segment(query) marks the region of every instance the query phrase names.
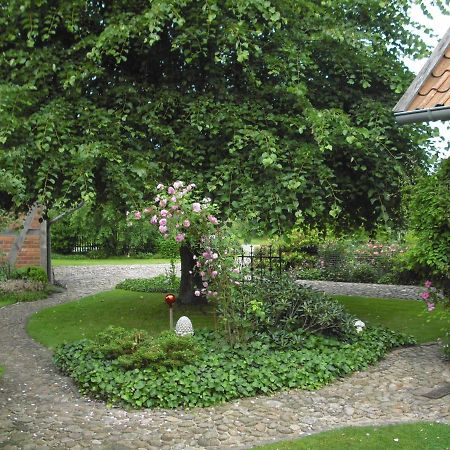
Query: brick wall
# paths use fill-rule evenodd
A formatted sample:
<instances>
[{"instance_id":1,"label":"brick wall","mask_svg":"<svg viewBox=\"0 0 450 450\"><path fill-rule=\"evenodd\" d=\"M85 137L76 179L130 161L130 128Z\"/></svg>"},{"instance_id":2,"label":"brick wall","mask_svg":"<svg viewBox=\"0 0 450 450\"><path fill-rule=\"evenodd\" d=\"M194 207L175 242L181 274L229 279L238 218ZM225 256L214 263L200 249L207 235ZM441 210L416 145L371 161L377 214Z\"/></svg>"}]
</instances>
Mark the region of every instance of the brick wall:
<instances>
[{"instance_id":1,"label":"brick wall","mask_svg":"<svg viewBox=\"0 0 450 450\"><path fill-rule=\"evenodd\" d=\"M13 226L8 230L0 231L0 263L8 262L9 264L18 268L26 266L42 266L46 271L46 242L41 242L46 241L45 224L40 222L42 215L42 207L34 207L23 221L22 226Z\"/></svg>"}]
</instances>

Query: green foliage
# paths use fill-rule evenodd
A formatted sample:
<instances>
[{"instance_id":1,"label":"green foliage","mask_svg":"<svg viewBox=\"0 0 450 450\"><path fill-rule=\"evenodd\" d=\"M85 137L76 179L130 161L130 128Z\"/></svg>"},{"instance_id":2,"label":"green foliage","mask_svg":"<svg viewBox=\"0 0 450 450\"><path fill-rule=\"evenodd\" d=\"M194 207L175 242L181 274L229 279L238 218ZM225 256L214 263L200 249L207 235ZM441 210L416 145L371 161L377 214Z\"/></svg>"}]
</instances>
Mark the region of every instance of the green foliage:
<instances>
[{"instance_id":1,"label":"green foliage","mask_svg":"<svg viewBox=\"0 0 450 450\"><path fill-rule=\"evenodd\" d=\"M417 284L421 278L420 274L409 266L406 261L405 252L411 243L406 244L385 236L383 240L372 240L364 231L354 235L337 237L332 233L315 233L310 237L311 230L294 229L290 234L284 251L285 259L288 267L296 271L299 279L323 280L330 281L375 283L386 284Z\"/></svg>"},{"instance_id":2,"label":"green foliage","mask_svg":"<svg viewBox=\"0 0 450 450\"><path fill-rule=\"evenodd\" d=\"M82 199L105 216L102 205L125 214L127 204L134 209L149 195L149 186L162 175L167 180L183 179L195 182L218 203L225 216L239 216L245 210L254 228L266 228L272 231L289 227L300 217L307 221L328 222L343 227L395 218L399 201L398 190L404 178L426 161L425 141L430 132L424 124L398 128L392 117L392 106L414 77L404 66L403 56L420 57L426 55L426 46L414 31L418 29L408 11L414 0L313 2L302 0L241 1L168 1L105 3L62 0L18 3L14 0L5 0L0 19L0 147L0 192L3 206L24 206L36 200L59 210ZM449 11L442 1L439 8Z\"/></svg>"},{"instance_id":3,"label":"green foliage","mask_svg":"<svg viewBox=\"0 0 450 450\"><path fill-rule=\"evenodd\" d=\"M174 332L166 331L156 338L154 338L147 332L143 330L129 330L119 327L110 326L98 335L87 348L87 351L95 354L99 354L101 358L108 360L114 361L118 366L128 370L137 368L154 367L175 367L182 366L194 360L199 351L196 343L191 337L179 337Z\"/></svg>"},{"instance_id":4,"label":"green foliage","mask_svg":"<svg viewBox=\"0 0 450 450\"><path fill-rule=\"evenodd\" d=\"M355 318L346 312L345 308L335 300L325 294L302 286L296 282L296 277L286 274L278 278L258 280L244 283L237 288L233 297L233 310L222 311L223 320L234 323L234 328L253 331L272 332L281 329L288 331L294 331L302 329L311 332L320 332L326 334L341 336L346 336L354 333L353 323Z\"/></svg>"},{"instance_id":5,"label":"green foliage","mask_svg":"<svg viewBox=\"0 0 450 450\"><path fill-rule=\"evenodd\" d=\"M423 278L429 278L439 282L450 296L450 208L450 158L442 161L436 173L420 178L410 192L408 204L409 224L416 238L415 243L408 254L410 268L421 272Z\"/></svg>"},{"instance_id":6,"label":"green foliage","mask_svg":"<svg viewBox=\"0 0 450 450\"><path fill-rule=\"evenodd\" d=\"M3 366L0 366L0 376L1 378L3 374L5 369L4 368Z\"/></svg>"},{"instance_id":7,"label":"green foliage","mask_svg":"<svg viewBox=\"0 0 450 450\"><path fill-rule=\"evenodd\" d=\"M116 286L116 289L122 289L131 291L142 292L161 292L165 293L170 292L178 292L180 287L180 277L174 277L176 278L166 275L158 275L148 279L127 279L123 281Z\"/></svg>"},{"instance_id":8,"label":"green foliage","mask_svg":"<svg viewBox=\"0 0 450 450\"><path fill-rule=\"evenodd\" d=\"M383 329L373 329L362 332L350 344L323 337L301 333L300 340L293 337L291 347L279 349L277 344L269 339L263 340L253 340L246 345L228 346L221 336L206 333L194 338L202 348L202 352L195 361L180 367L170 367L151 365L144 369L125 370L109 360L102 358L99 352L90 351L92 343L85 340L62 346L55 353L54 361L59 368L74 379L81 392L105 400L109 403L151 408L203 407L244 397L269 394L286 388L317 389L341 376L363 369L380 359L391 349L397 346L412 344L411 339Z\"/></svg>"},{"instance_id":9,"label":"green foliage","mask_svg":"<svg viewBox=\"0 0 450 450\"><path fill-rule=\"evenodd\" d=\"M180 258L180 244L172 239L166 239L159 237L156 241L156 251L159 256L163 258Z\"/></svg>"},{"instance_id":10,"label":"green foliage","mask_svg":"<svg viewBox=\"0 0 450 450\"><path fill-rule=\"evenodd\" d=\"M100 249L89 252L88 256L94 259L114 255L126 255L134 256L140 253L155 253L158 249L158 231L147 221L141 221L130 223L126 213L123 209L123 204L119 209L110 202L97 207L85 206L52 226L52 249L56 252L69 255L80 237L87 242L95 243ZM56 215L56 210L49 215Z\"/></svg>"},{"instance_id":11,"label":"green foliage","mask_svg":"<svg viewBox=\"0 0 450 450\"><path fill-rule=\"evenodd\" d=\"M47 275L45 271L42 267L32 266L27 267L19 268L12 271L10 277L13 279L25 279L42 283L46 284L48 281Z\"/></svg>"}]
</instances>

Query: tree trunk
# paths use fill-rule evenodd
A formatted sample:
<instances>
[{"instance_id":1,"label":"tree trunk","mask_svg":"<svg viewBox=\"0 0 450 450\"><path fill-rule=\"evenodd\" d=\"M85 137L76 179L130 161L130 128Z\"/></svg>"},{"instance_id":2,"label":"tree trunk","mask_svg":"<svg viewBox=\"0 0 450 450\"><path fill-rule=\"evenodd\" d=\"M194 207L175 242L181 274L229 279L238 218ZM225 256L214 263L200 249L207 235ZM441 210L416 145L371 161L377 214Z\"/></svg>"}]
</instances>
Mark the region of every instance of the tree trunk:
<instances>
[{"instance_id":1,"label":"tree trunk","mask_svg":"<svg viewBox=\"0 0 450 450\"><path fill-rule=\"evenodd\" d=\"M182 245L180 248L181 266L181 277L180 290L178 298L178 302L182 304L203 303L207 300L202 296L198 297L193 293L197 288L201 290L201 278L194 270L195 262L193 253L190 247L186 245ZM194 273L189 273L191 271Z\"/></svg>"}]
</instances>

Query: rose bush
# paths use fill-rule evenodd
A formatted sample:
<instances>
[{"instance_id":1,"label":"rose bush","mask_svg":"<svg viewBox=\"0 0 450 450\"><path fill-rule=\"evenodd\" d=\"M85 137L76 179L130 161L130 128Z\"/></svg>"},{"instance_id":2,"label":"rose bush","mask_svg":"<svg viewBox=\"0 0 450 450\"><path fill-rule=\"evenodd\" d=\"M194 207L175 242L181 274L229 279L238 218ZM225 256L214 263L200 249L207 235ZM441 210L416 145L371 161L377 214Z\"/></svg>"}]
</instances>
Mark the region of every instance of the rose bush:
<instances>
[{"instance_id":1,"label":"rose bush","mask_svg":"<svg viewBox=\"0 0 450 450\"><path fill-rule=\"evenodd\" d=\"M236 245L226 226L222 225L217 217L217 209L209 197L201 199L195 194L196 184L186 184L181 181L176 181L171 185L157 184L157 194L152 205L134 213L134 217L137 221L148 217L150 222L156 226L164 239L171 239L181 244L180 252L182 269L180 293L180 299L186 303L196 298L213 298L223 303L230 299L231 291L234 284L239 282L234 257Z\"/></svg>"}]
</instances>

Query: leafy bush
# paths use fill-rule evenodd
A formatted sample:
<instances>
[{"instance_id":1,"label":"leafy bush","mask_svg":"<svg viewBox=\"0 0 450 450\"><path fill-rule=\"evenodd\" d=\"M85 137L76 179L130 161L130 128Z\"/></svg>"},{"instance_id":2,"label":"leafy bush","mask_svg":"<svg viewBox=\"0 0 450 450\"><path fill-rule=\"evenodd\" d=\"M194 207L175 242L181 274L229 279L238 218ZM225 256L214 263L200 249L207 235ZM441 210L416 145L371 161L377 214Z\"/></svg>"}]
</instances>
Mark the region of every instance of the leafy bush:
<instances>
[{"instance_id":1,"label":"leafy bush","mask_svg":"<svg viewBox=\"0 0 450 450\"><path fill-rule=\"evenodd\" d=\"M233 317L228 317L224 314L225 320L238 322L242 327L265 332L272 330L283 329L289 331L295 331L301 329L312 332L319 332L335 335L346 335L354 331L353 323L354 317L347 313L341 304L325 294L300 285L292 275L284 274L280 278L257 280L251 283L244 283L237 288L234 297L234 306Z\"/></svg>"},{"instance_id":2,"label":"leafy bush","mask_svg":"<svg viewBox=\"0 0 450 450\"><path fill-rule=\"evenodd\" d=\"M156 249L157 253L160 257L167 258L179 258L180 254L180 244L172 239L165 239L161 237L156 240Z\"/></svg>"},{"instance_id":3,"label":"leafy bush","mask_svg":"<svg viewBox=\"0 0 450 450\"><path fill-rule=\"evenodd\" d=\"M450 216L449 212L450 198L450 158L443 161L435 174L421 178L413 188L408 201L409 226L417 238L415 244L408 252L410 267L418 272L421 272L423 277L431 278L439 283L450 296L450 255L449 251L450 233Z\"/></svg>"},{"instance_id":4,"label":"leafy bush","mask_svg":"<svg viewBox=\"0 0 450 450\"><path fill-rule=\"evenodd\" d=\"M127 279L117 285L116 284L116 289L122 289L131 291L144 292L178 292L180 287L180 278L162 274L148 279L136 278L138 279Z\"/></svg>"},{"instance_id":5,"label":"leafy bush","mask_svg":"<svg viewBox=\"0 0 450 450\"><path fill-rule=\"evenodd\" d=\"M56 365L75 380L81 392L107 401L111 404L124 404L136 407L157 407L166 408L189 407L203 407L240 398L270 393L289 388L317 389L341 376L363 369L380 359L393 347L414 343L412 339L384 329L367 329L347 343L303 332L284 336L284 341L293 343L280 348L277 342L268 337L259 336L245 345L241 344L230 346L220 335L205 333L193 338L203 351L195 361L180 367L170 367L154 364L144 369L126 370L115 362L102 357L100 352L92 350L92 342L85 340L65 345L57 349L54 358Z\"/></svg>"},{"instance_id":6,"label":"leafy bush","mask_svg":"<svg viewBox=\"0 0 450 450\"><path fill-rule=\"evenodd\" d=\"M193 360L198 355L198 347L193 339L186 337L180 337L172 332L165 332L155 339L143 330L129 330L119 327L115 327L111 326L98 335L96 339L91 343L87 350L95 354L99 354L103 359L110 360L114 360L121 367L126 369L141 368L151 366L157 366L172 367L181 366Z\"/></svg>"},{"instance_id":7,"label":"leafy bush","mask_svg":"<svg viewBox=\"0 0 450 450\"><path fill-rule=\"evenodd\" d=\"M47 283L48 281L47 275L45 271L42 267L31 266L27 267L19 268L11 272L11 279L25 279L42 283Z\"/></svg>"},{"instance_id":8,"label":"leafy bush","mask_svg":"<svg viewBox=\"0 0 450 450\"><path fill-rule=\"evenodd\" d=\"M157 229L147 221L133 222L131 227L125 211L110 203L106 203L93 210L86 206L61 220L52 227L52 247L55 252L65 254L70 254L80 236L88 242L95 242L106 256L144 253L153 253L157 251L156 242L158 235Z\"/></svg>"},{"instance_id":9,"label":"leafy bush","mask_svg":"<svg viewBox=\"0 0 450 450\"><path fill-rule=\"evenodd\" d=\"M97 250L92 250L88 252L86 256L90 259L95 259L93 260L100 259L105 259L112 255L106 250L104 249L95 249Z\"/></svg>"}]
</instances>

